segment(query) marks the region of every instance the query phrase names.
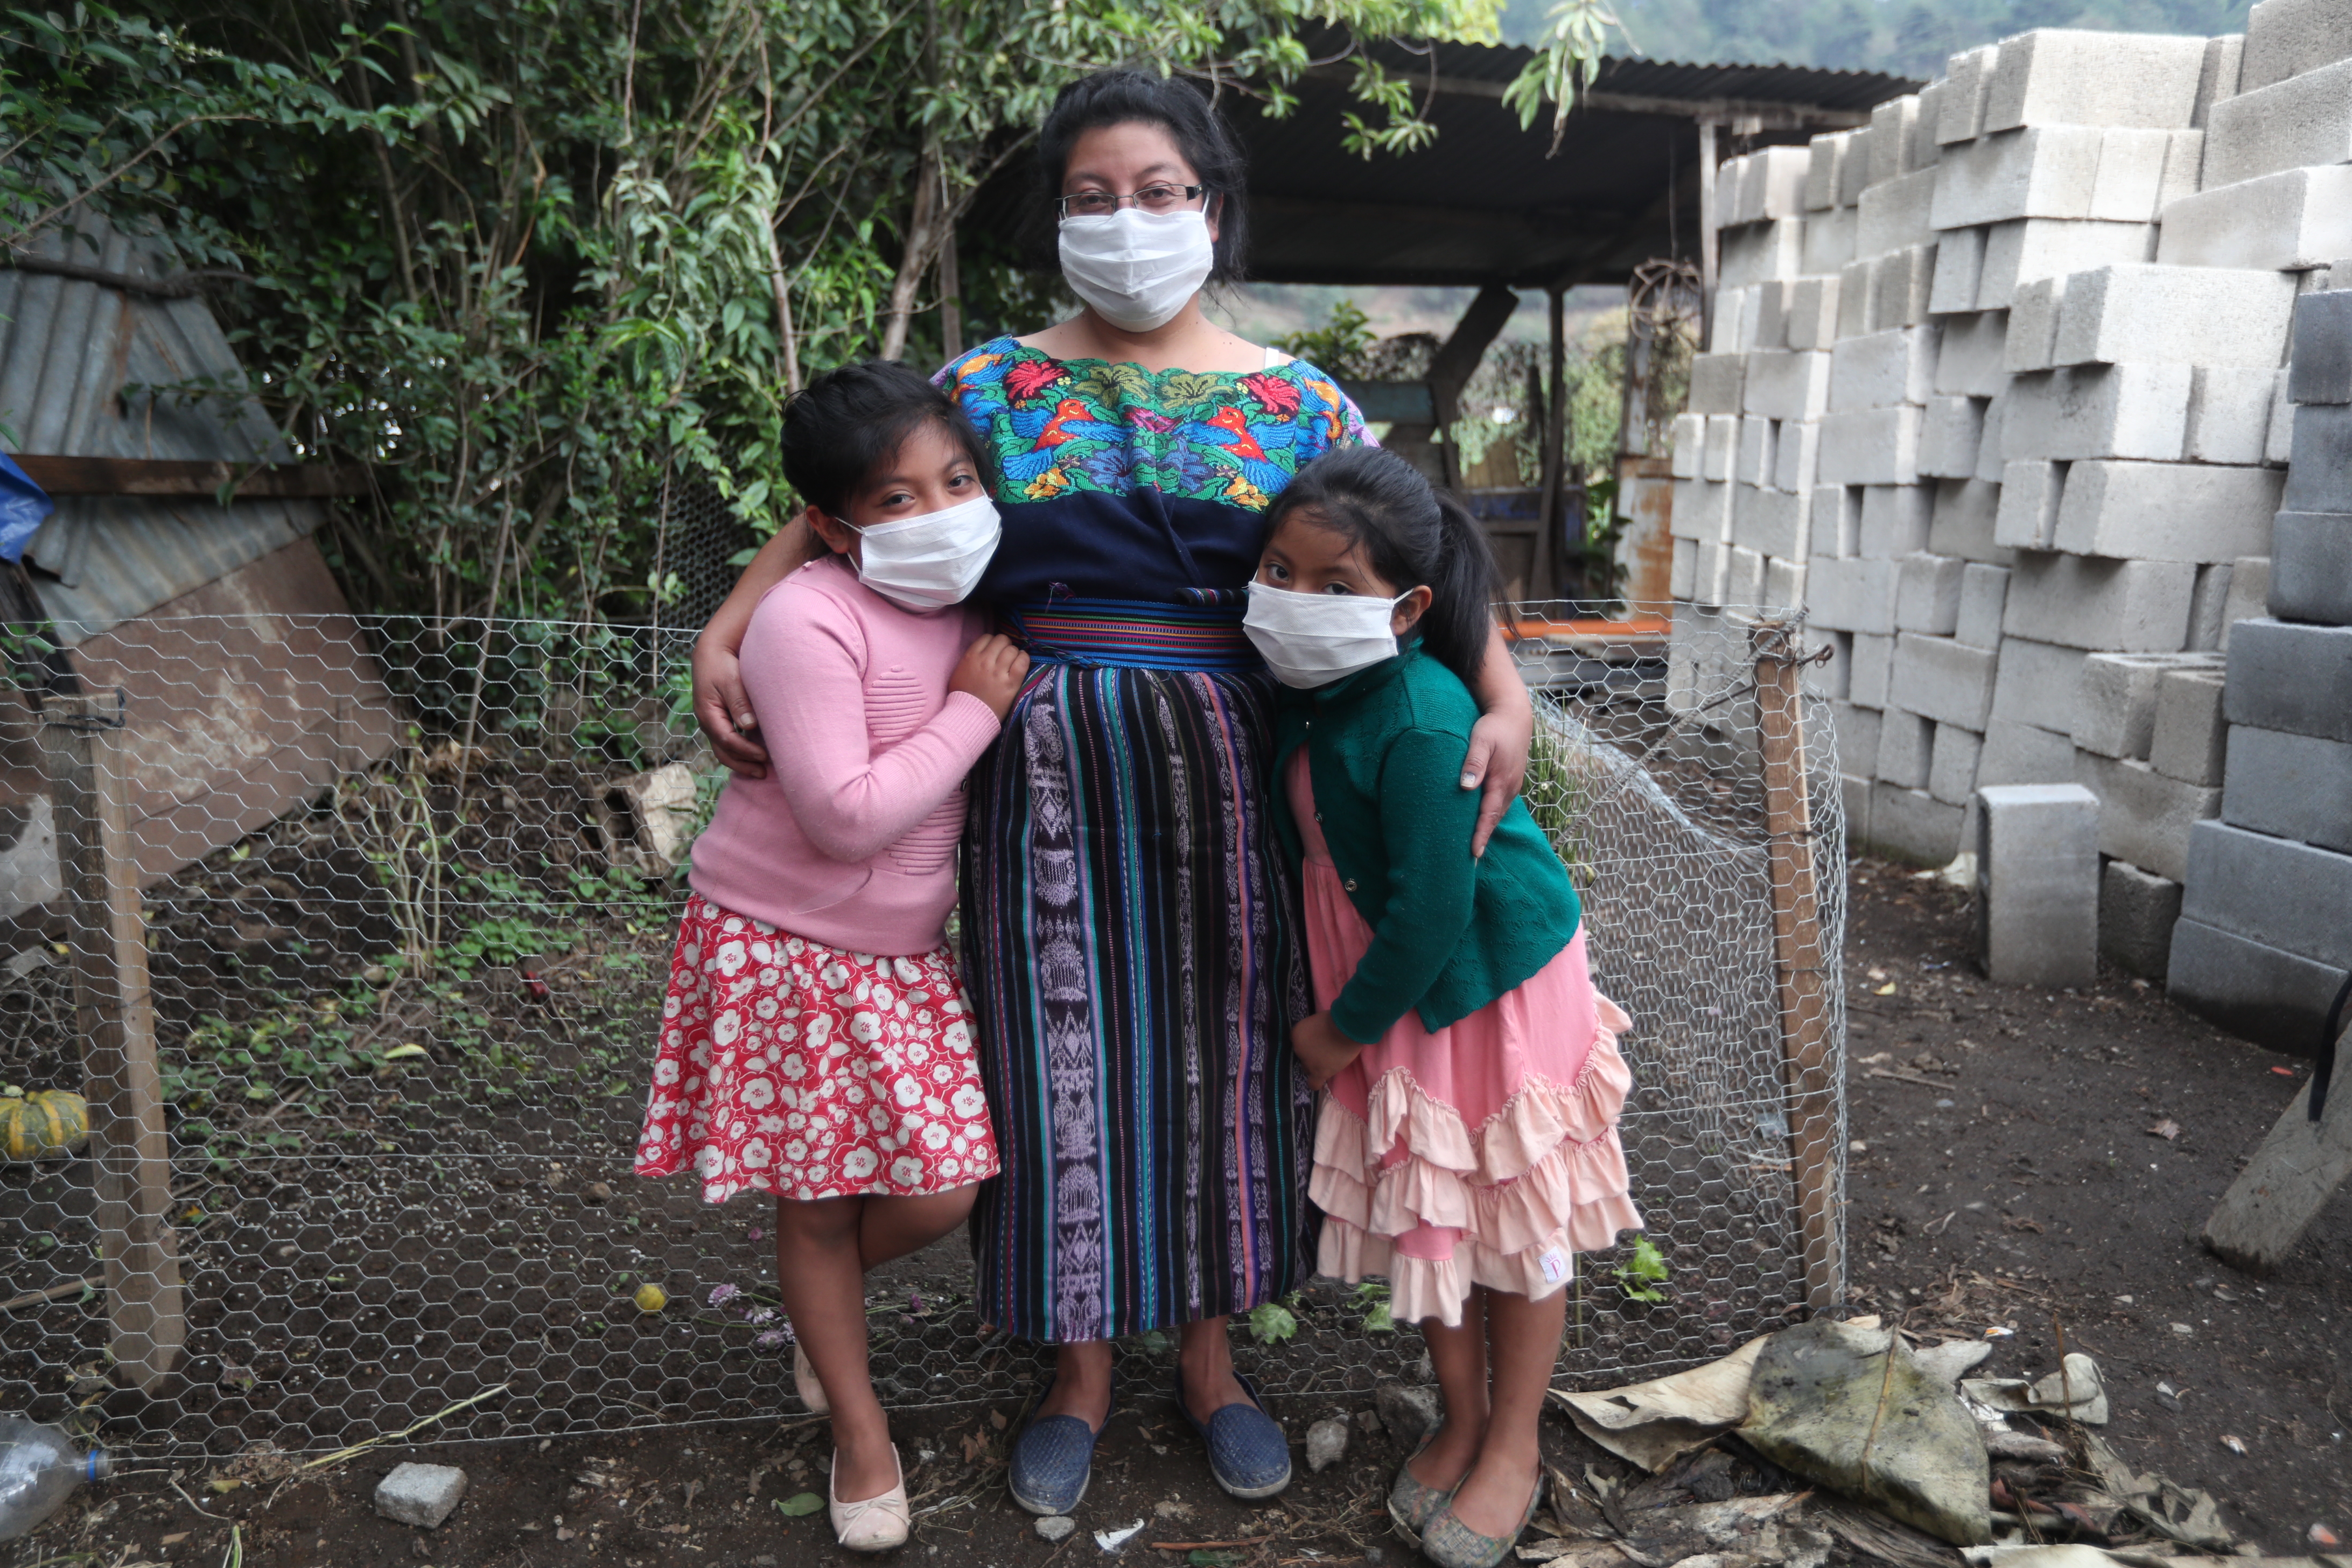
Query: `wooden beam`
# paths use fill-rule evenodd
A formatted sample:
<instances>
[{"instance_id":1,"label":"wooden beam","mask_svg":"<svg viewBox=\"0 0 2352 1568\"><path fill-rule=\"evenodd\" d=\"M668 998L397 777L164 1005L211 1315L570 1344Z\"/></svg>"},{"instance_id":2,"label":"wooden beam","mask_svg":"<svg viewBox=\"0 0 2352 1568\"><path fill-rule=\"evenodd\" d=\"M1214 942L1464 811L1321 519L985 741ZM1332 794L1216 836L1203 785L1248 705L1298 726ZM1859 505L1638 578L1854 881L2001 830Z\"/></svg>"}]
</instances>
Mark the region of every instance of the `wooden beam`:
<instances>
[{"instance_id":1,"label":"wooden beam","mask_svg":"<svg viewBox=\"0 0 2352 1568\"><path fill-rule=\"evenodd\" d=\"M356 465L234 463L216 460L144 459L68 455L16 454L14 458L28 478L50 496L214 496L233 483L235 499L300 499L365 494L369 489L367 469Z\"/></svg>"},{"instance_id":2,"label":"wooden beam","mask_svg":"<svg viewBox=\"0 0 2352 1568\"><path fill-rule=\"evenodd\" d=\"M2293 1252L2307 1226L2352 1173L2352 1098L2340 1084L2329 1096L2323 1121L2315 1125L2307 1117L2312 1084L2305 1083L2210 1215L2202 1233L2206 1247L2230 1265L2257 1276L2269 1274Z\"/></svg>"},{"instance_id":3,"label":"wooden beam","mask_svg":"<svg viewBox=\"0 0 2352 1568\"><path fill-rule=\"evenodd\" d=\"M1487 350L1518 308L1517 293L1503 284L1489 282L1475 296L1452 332L1433 356L1427 376L1444 448L1444 466L1450 483L1458 488L1463 479L1449 428L1459 416L1458 401Z\"/></svg>"},{"instance_id":4,"label":"wooden beam","mask_svg":"<svg viewBox=\"0 0 2352 1568\"><path fill-rule=\"evenodd\" d=\"M1842 1159L1837 1143L1836 1044L1832 1029L1831 954L1825 951L1801 706L1800 629L1790 622L1768 621L1755 627L1752 642L1768 847L1768 870L1785 1098L1808 1306L1818 1312L1843 1300L1844 1266L1839 1222Z\"/></svg>"},{"instance_id":5,"label":"wooden beam","mask_svg":"<svg viewBox=\"0 0 2352 1568\"><path fill-rule=\"evenodd\" d=\"M43 699L42 751L51 782L60 863L68 881L78 1031L83 1042L85 1095L89 1102L96 1203L94 1219L102 1247L112 1361L120 1374L151 1395L171 1376L184 1346L186 1330L179 1252L169 1217L171 1159L160 1081L142 902L126 810L124 773L129 764L113 694L100 700L53 688Z\"/></svg>"}]
</instances>

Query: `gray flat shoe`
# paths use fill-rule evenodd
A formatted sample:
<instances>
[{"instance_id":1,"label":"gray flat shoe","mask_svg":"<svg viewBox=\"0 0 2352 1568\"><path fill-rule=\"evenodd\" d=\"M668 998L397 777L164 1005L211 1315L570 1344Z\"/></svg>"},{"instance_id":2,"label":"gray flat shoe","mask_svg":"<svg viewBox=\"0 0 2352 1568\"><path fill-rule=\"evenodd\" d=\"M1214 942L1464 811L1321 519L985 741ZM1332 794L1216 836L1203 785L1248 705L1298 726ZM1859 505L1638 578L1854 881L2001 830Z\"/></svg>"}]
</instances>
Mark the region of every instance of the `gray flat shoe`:
<instances>
[{"instance_id":1,"label":"gray flat shoe","mask_svg":"<svg viewBox=\"0 0 2352 1568\"><path fill-rule=\"evenodd\" d=\"M1438 1568L1499 1568L1534 1516L1543 1497L1544 1481L1540 1472L1519 1524L1507 1538L1486 1537L1464 1525L1452 1512L1451 1500L1430 1520L1423 1534L1421 1552Z\"/></svg>"},{"instance_id":2,"label":"gray flat shoe","mask_svg":"<svg viewBox=\"0 0 2352 1568\"><path fill-rule=\"evenodd\" d=\"M1433 1432L1424 1437L1403 1466L1400 1467L1388 1496L1388 1510L1397 1533L1418 1551L1422 1544L1422 1535L1431 1519L1451 1500L1452 1491L1430 1487L1412 1476L1409 1465L1424 1452L1435 1436Z\"/></svg>"}]
</instances>

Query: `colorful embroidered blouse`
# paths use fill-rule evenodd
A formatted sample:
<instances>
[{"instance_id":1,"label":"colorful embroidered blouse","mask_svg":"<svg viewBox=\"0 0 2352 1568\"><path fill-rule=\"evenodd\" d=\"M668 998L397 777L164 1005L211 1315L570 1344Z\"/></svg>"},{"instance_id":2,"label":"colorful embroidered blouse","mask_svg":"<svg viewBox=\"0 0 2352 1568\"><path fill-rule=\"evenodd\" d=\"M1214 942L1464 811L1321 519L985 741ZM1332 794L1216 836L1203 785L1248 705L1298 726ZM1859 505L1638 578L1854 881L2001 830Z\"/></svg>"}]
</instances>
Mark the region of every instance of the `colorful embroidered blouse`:
<instances>
[{"instance_id":1,"label":"colorful embroidered blouse","mask_svg":"<svg viewBox=\"0 0 2352 1568\"><path fill-rule=\"evenodd\" d=\"M1300 466L1333 447L1369 440L1361 415L1327 374L1300 360L1254 372L1148 372L1131 363L1061 360L1005 336L970 352L940 374L995 452L1003 540L976 595L1043 643L1083 642L1075 623L1131 609L1163 623L1160 646L1108 661L1213 668L1227 661L1207 645L1230 641L1223 626L1189 640L1181 621L1155 613L1169 605L1214 605L1219 624L1237 618L1240 590L1255 570L1265 510Z\"/></svg>"}]
</instances>

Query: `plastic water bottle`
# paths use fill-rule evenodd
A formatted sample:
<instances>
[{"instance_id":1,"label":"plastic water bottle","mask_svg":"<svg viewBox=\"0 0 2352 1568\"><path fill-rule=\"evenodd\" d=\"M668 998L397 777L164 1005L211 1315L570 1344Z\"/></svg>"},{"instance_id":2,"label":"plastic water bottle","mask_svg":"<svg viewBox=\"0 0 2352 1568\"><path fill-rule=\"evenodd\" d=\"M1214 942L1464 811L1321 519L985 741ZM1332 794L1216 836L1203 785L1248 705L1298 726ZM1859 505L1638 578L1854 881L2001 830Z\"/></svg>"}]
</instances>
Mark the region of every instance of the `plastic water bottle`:
<instances>
[{"instance_id":1,"label":"plastic water bottle","mask_svg":"<svg viewBox=\"0 0 2352 1568\"><path fill-rule=\"evenodd\" d=\"M103 1448L79 1452L64 1432L13 1414L0 1414L0 1542L14 1541L29 1533L50 1517L80 1483L105 1479L111 1471L111 1461Z\"/></svg>"}]
</instances>

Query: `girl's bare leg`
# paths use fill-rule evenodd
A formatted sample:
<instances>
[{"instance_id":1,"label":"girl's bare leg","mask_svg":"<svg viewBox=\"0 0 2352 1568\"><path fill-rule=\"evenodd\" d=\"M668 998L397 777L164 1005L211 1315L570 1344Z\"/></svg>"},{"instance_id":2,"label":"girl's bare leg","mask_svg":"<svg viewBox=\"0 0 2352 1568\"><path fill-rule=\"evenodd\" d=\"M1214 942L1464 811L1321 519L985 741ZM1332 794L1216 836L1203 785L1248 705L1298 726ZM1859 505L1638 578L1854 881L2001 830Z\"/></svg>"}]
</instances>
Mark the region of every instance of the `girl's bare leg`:
<instances>
[{"instance_id":1,"label":"girl's bare leg","mask_svg":"<svg viewBox=\"0 0 2352 1568\"><path fill-rule=\"evenodd\" d=\"M919 1196L866 1197L859 1223L857 1247L863 1268L866 1271L929 1246L965 1223L978 1191L974 1184L942 1193Z\"/></svg>"},{"instance_id":2,"label":"girl's bare leg","mask_svg":"<svg viewBox=\"0 0 2352 1568\"><path fill-rule=\"evenodd\" d=\"M1488 1361L1491 1368L1491 1406L1476 1460L1454 1498L1452 1511L1465 1527L1485 1536L1500 1537L1516 1532L1540 1475L1541 1462L1538 1441L1539 1416L1559 1350L1565 1321L1566 1290L1559 1290L1538 1300L1504 1292L1484 1290Z\"/></svg>"},{"instance_id":3,"label":"girl's bare leg","mask_svg":"<svg viewBox=\"0 0 2352 1568\"><path fill-rule=\"evenodd\" d=\"M796 1335L829 1399L835 1447L834 1495L844 1502L865 1500L887 1491L898 1482L887 1421L872 1387L867 1364L866 1320L860 1243L864 1210L876 1200L857 1196L806 1201L778 1200L776 1241L779 1292Z\"/></svg>"},{"instance_id":4,"label":"girl's bare leg","mask_svg":"<svg viewBox=\"0 0 2352 1568\"><path fill-rule=\"evenodd\" d=\"M1455 1487L1475 1462L1489 1426L1489 1407L1486 1300L1488 1291L1478 1286L1464 1302L1461 1325L1450 1329L1435 1319L1423 1320L1421 1326L1444 1400L1444 1422L1436 1436L1409 1467L1413 1477L1423 1484L1443 1491Z\"/></svg>"}]
</instances>

